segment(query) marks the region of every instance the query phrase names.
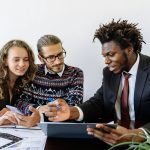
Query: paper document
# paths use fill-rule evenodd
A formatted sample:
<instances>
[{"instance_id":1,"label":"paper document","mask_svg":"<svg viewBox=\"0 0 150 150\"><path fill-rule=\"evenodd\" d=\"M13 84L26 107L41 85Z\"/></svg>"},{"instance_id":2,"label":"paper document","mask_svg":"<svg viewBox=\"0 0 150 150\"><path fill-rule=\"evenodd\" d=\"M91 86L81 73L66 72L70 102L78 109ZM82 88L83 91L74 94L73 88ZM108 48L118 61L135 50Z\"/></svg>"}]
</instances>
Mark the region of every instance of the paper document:
<instances>
[{"instance_id":1,"label":"paper document","mask_svg":"<svg viewBox=\"0 0 150 150\"><path fill-rule=\"evenodd\" d=\"M28 127L16 125L1 125L0 128L11 128L22 129L26 129L31 130L29 129L34 130L40 130L40 127L38 126L28 128Z\"/></svg>"},{"instance_id":2,"label":"paper document","mask_svg":"<svg viewBox=\"0 0 150 150\"><path fill-rule=\"evenodd\" d=\"M0 144L0 148L1 147L13 141L11 140L5 139L0 137L0 142L1 140Z\"/></svg>"},{"instance_id":3,"label":"paper document","mask_svg":"<svg viewBox=\"0 0 150 150\"><path fill-rule=\"evenodd\" d=\"M5 149L14 145L22 141L24 139L18 136L14 136L14 135L3 132L0 132L0 149Z\"/></svg>"},{"instance_id":4,"label":"paper document","mask_svg":"<svg viewBox=\"0 0 150 150\"><path fill-rule=\"evenodd\" d=\"M22 141L18 144L12 146L7 149L10 150L44 150L45 145L47 137L44 134L40 129L37 128L39 127L35 127L35 129L27 128L15 128L12 126L8 127L10 126L4 127L5 126L1 127L0 128L0 132L12 134L12 135L21 137L24 140ZM5 141L3 142L7 142L9 141ZM1 138L0 140L1 142Z\"/></svg>"}]
</instances>

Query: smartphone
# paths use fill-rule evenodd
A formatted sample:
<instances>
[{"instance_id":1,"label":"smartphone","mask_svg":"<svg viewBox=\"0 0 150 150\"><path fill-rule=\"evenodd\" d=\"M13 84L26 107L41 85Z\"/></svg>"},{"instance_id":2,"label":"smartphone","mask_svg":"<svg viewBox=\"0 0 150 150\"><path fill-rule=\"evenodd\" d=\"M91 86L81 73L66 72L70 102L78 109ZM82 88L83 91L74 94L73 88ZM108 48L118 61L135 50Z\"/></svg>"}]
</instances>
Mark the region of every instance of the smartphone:
<instances>
[{"instance_id":1,"label":"smartphone","mask_svg":"<svg viewBox=\"0 0 150 150\"><path fill-rule=\"evenodd\" d=\"M105 126L115 129L117 128L117 124L112 124L106 123L108 124L104 124ZM87 127L92 128L96 128L96 123L94 124L88 124Z\"/></svg>"},{"instance_id":2,"label":"smartphone","mask_svg":"<svg viewBox=\"0 0 150 150\"><path fill-rule=\"evenodd\" d=\"M13 112L21 115L24 115L19 109L13 106L7 105L6 106L7 108Z\"/></svg>"},{"instance_id":3,"label":"smartphone","mask_svg":"<svg viewBox=\"0 0 150 150\"><path fill-rule=\"evenodd\" d=\"M117 124L111 124L107 123L106 125L105 123L105 126L115 129L117 128Z\"/></svg>"},{"instance_id":4,"label":"smartphone","mask_svg":"<svg viewBox=\"0 0 150 150\"><path fill-rule=\"evenodd\" d=\"M100 131L107 133L110 133L105 130L101 128L97 128L96 125L97 124L90 124L86 126L89 128L93 128ZM104 124L104 125L113 129L116 129L117 128L117 124L112 124L106 123L108 124Z\"/></svg>"}]
</instances>

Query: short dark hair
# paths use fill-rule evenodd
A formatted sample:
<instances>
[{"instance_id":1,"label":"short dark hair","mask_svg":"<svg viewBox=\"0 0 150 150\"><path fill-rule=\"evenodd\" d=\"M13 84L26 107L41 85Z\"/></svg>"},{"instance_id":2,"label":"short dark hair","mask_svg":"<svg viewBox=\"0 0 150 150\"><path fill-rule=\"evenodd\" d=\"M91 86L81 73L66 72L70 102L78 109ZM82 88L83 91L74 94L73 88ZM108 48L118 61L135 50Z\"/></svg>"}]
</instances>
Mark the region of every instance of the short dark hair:
<instances>
[{"instance_id":1,"label":"short dark hair","mask_svg":"<svg viewBox=\"0 0 150 150\"><path fill-rule=\"evenodd\" d=\"M111 23L101 25L100 24L99 29L96 30L93 41L95 40L95 38L99 39L102 45L103 44L107 42L114 41L122 48L120 49L124 49L130 46L132 46L134 50L135 53L141 52L142 47L142 43L146 43L143 41L143 37L140 31L142 29L138 29L137 26L139 24L130 23L129 24L127 20L123 20L119 19L119 20L115 22L114 19L110 22Z\"/></svg>"},{"instance_id":2,"label":"short dark hair","mask_svg":"<svg viewBox=\"0 0 150 150\"><path fill-rule=\"evenodd\" d=\"M45 35L43 36L38 40L37 45L38 52L41 52L42 51L42 47L56 44L61 43L62 44L61 40L56 36L54 35Z\"/></svg>"}]
</instances>

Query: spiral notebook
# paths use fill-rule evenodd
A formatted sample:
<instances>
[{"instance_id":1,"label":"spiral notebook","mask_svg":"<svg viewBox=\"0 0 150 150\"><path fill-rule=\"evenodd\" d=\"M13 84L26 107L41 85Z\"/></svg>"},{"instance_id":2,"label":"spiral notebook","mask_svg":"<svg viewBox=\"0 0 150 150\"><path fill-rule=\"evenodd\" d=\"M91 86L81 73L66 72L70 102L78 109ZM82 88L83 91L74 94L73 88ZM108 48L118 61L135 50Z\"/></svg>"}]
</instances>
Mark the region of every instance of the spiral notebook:
<instances>
[{"instance_id":1,"label":"spiral notebook","mask_svg":"<svg viewBox=\"0 0 150 150\"><path fill-rule=\"evenodd\" d=\"M21 137L18 137L11 134L5 133L0 132L0 149L4 149L3 150L8 148L9 147L13 146L13 145L17 144L23 140Z\"/></svg>"}]
</instances>

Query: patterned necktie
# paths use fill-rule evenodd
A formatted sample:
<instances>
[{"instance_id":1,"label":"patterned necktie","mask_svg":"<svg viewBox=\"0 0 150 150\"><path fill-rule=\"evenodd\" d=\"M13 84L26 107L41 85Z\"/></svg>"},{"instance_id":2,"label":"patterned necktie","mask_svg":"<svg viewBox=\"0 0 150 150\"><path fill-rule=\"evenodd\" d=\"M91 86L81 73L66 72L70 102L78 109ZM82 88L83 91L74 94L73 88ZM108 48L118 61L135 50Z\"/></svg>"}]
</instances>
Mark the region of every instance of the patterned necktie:
<instances>
[{"instance_id":1,"label":"patterned necktie","mask_svg":"<svg viewBox=\"0 0 150 150\"><path fill-rule=\"evenodd\" d=\"M122 91L121 100L121 126L122 126L129 129L130 125L130 121L129 110L128 102L129 90L129 84L128 80L130 76L130 75L129 73L125 73L124 71L123 76L124 74L124 80L125 78L124 82L124 86Z\"/></svg>"}]
</instances>

